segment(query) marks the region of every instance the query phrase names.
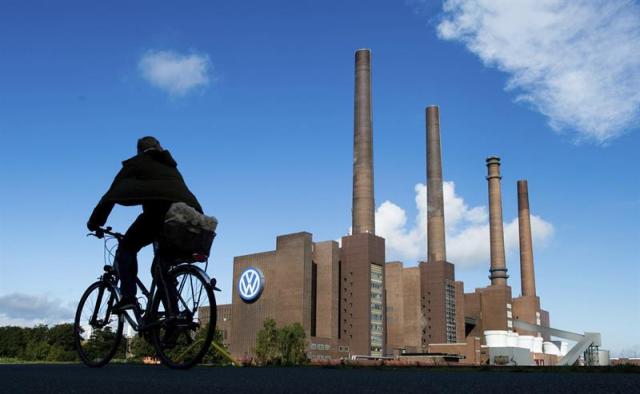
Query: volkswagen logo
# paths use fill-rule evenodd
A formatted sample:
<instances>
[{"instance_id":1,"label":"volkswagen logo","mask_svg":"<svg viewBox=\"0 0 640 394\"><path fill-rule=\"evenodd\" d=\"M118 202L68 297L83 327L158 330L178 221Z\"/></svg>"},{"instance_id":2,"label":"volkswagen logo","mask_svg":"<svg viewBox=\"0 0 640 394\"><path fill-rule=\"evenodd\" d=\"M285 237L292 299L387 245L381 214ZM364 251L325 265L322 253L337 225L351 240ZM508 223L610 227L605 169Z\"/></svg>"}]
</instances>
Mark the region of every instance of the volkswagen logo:
<instances>
[{"instance_id":1,"label":"volkswagen logo","mask_svg":"<svg viewBox=\"0 0 640 394\"><path fill-rule=\"evenodd\" d=\"M260 296L264 287L264 277L260 269L252 267L249 267L244 270L240 276L238 284L238 289L240 297L245 303L251 303L257 300Z\"/></svg>"}]
</instances>

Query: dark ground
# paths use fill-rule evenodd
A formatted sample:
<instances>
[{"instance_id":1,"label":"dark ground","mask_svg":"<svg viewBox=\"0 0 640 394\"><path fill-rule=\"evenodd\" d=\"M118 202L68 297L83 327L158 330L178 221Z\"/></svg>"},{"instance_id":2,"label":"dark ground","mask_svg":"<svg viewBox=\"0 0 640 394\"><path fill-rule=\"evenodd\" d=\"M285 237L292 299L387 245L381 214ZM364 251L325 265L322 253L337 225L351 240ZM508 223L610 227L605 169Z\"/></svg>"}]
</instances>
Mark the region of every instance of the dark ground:
<instances>
[{"instance_id":1,"label":"dark ground","mask_svg":"<svg viewBox=\"0 0 640 394\"><path fill-rule=\"evenodd\" d=\"M84 393L163 392L182 393L195 392L228 393L262 392L267 393L319 392L382 393L421 392L480 392L493 393L508 392L514 394L525 392L566 393L629 393L640 392L640 374L636 372L578 372L567 370L490 370L450 368L330 368L310 367L288 368L222 368L200 367L187 371L174 371L161 366L123 365L110 365L101 369L91 369L78 364L31 365L0 365L0 392L7 393L39 392L52 393Z\"/></svg>"}]
</instances>

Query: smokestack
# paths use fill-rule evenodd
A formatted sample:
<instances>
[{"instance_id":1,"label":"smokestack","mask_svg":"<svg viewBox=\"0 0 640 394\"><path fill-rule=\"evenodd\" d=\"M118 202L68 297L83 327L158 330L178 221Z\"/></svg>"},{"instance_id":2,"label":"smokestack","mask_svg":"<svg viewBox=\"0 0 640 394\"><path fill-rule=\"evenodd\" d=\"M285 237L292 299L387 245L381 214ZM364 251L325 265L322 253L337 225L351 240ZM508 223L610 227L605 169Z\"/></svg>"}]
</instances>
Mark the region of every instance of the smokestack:
<instances>
[{"instance_id":1,"label":"smokestack","mask_svg":"<svg viewBox=\"0 0 640 394\"><path fill-rule=\"evenodd\" d=\"M370 61L371 55L369 49L358 49L355 54L355 88L354 123L354 163L353 186L352 223L352 234L369 233L375 234L374 206L373 161L371 95L371 68Z\"/></svg>"},{"instance_id":2,"label":"smokestack","mask_svg":"<svg viewBox=\"0 0 640 394\"><path fill-rule=\"evenodd\" d=\"M504 235L502 214L501 191L500 158L494 156L486 159L488 170L488 175L486 179L488 180L489 200L490 228L490 246L491 262L490 275L491 285L500 285L505 286L508 277L505 258Z\"/></svg>"},{"instance_id":3,"label":"smokestack","mask_svg":"<svg viewBox=\"0 0 640 394\"><path fill-rule=\"evenodd\" d=\"M532 245L532 241L529 204L528 191L528 184L526 180L520 180L517 182L518 202L518 207L520 258L521 282L522 296L536 296L534 268Z\"/></svg>"},{"instance_id":4,"label":"smokestack","mask_svg":"<svg viewBox=\"0 0 640 394\"><path fill-rule=\"evenodd\" d=\"M427 225L428 261L431 262L442 261L446 261L445 231L444 220L443 185L441 157L439 109L437 105L426 107L427 147Z\"/></svg>"}]
</instances>

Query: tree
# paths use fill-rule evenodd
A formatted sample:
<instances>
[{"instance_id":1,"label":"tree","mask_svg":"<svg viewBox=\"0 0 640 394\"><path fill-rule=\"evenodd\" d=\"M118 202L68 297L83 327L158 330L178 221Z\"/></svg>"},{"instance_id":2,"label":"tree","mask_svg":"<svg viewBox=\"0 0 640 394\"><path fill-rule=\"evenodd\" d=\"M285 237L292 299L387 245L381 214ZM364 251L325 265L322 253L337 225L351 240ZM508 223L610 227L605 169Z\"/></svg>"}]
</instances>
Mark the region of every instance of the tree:
<instances>
[{"instance_id":1,"label":"tree","mask_svg":"<svg viewBox=\"0 0 640 394\"><path fill-rule=\"evenodd\" d=\"M62 347L57 345L49 346L49 349L46 360L48 361L65 362L79 361L79 356L75 350L66 350Z\"/></svg>"},{"instance_id":2,"label":"tree","mask_svg":"<svg viewBox=\"0 0 640 394\"><path fill-rule=\"evenodd\" d=\"M275 363L279 358L278 333L275 320L268 318L263 322L263 328L257 334L255 353L260 364L265 365L269 365Z\"/></svg>"},{"instance_id":3,"label":"tree","mask_svg":"<svg viewBox=\"0 0 640 394\"><path fill-rule=\"evenodd\" d=\"M259 363L263 365L297 365L305 363L307 360L305 352L305 341L306 335L302 326L298 323L277 328L274 319L266 319L263 325L263 329L258 332L257 336L255 352Z\"/></svg>"},{"instance_id":4,"label":"tree","mask_svg":"<svg viewBox=\"0 0 640 394\"><path fill-rule=\"evenodd\" d=\"M10 326L5 327L0 327L0 357L17 358L23 355L28 341L26 329L20 327Z\"/></svg>"},{"instance_id":5,"label":"tree","mask_svg":"<svg viewBox=\"0 0 640 394\"><path fill-rule=\"evenodd\" d=\"M74 325L70 323L65 323L63 324L59 324L52 327L48 330L47 338L47 342L52 346L56 345L60 347L65 350L74 350Z\"/></svg>"},{"instance_id":6,"label":"tree","mask_svg":"<svg viewBox=\"0 0 640 394\"><path fill-rule=\"evenodd\" d=\"M146 357L155 357L156 353L154 347L141 335L136 335L131 338L131 342L130 349L133 359L141 361Z\"/></svg>"},{"instance_id":7,"label":"tree","mask_svg":"<svg viewBox=\"0 0 640 394\"><path fill-rule=\"evenodd\" d=\"M38 361L47 359L50 347L48 343L48 333L49 329L46 325L40 324L32 328L25 328L26 345L23 351L17 357L30 361Z\"/></svg>"},{"instance_id":8,"label":"tree","mask_svg":"<svg viewBox=\"0 0 640 394\"><path fill-rule=\"evenodd\" d=\"M46 360L49 353L50 347L46 341L36 341L32 342L29 342L26 347L22 358L29 361L39 361Z\"/></svg>"},{"instance_id":9,"label":"tree","mask_svg":"<svg viewBox=\"0 0 640 394\"><path fill-rule=\"evenodd\" d=\"M305 334L304 329L301 324L296 322L296 323L284 327L278 330L278 343L280 350L281 360L281 364L286 365L297 365L305 363L307 359L305 351Z\"/></svg>"},{"instance_id":10,"label":"tree","mask_svg":"<svg viewBox=\"0 0 640 394\"><path fill-rule=\"evenodd\" d=\"M40 342L47 341L49 330L48 326L44 324L39 324L31 328L26 328L29 338L29 342Z\"/></svg>"},{"instance_id":11,"label":"tree","mask_svg":"<svg viewBox=\"0 0 640 394\"><path fill-rule=\"evenodd\" d=\"M0 327L0 357L8 357L31 361L74 361L79 359L75 347L73 333L73 324L66 323L56 325L50 328L45 325L38 325L32 328L12 327Z\"/></svg>"},{"instance_id":12,"label":"tree","mask_svg":"<svg viewBox=\"0 0 640 394\"><path fill-rule=\"evenodd\" d=\"M84 350L90 358L104 358L112 348L117 335L109 325L101 329L94 329L86 345L83 345Z\"/></svg>"},{"instance_id":13,"label":"tree","mask_svg":"<svg viewBox=\"0 0 640 394\"><path fill-rule=\"evenodd\" d=\"M75 348L74 339L74 325L70 323L65 323L63 324L59 324L50 328L47 337L47 342L50 346L50 350L46 360L50 361L75 361L79 359Z\"/></svg>"}]
</instances>

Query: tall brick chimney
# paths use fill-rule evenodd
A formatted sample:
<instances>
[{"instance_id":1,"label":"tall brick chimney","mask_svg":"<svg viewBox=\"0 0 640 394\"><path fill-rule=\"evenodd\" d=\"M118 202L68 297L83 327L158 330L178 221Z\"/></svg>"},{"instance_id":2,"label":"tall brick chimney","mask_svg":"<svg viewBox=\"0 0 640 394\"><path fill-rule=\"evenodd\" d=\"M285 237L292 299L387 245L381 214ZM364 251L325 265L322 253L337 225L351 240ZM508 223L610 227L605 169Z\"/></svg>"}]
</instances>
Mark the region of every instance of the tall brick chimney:
<instances>
[{"instance_id":1,"label":"tall brick chimney","mask_svg":"<svg viewBox=\"0 0 640 394\"><path fill-rule=\"evenodd\" d=\"M375 214L373 170L372 112L371 107L371 66L370 62L371 56L369 49L358 49L355 54L355 92L354 115L354 157L352 223L352 234L367 233L375 234Z\"/></svg>"},{"instance_id":2,"label":"tall brick chimney","mask_svg":"<svg viewBox=\"0 0 640 394\"><path fill-rule=\"evenodd\" d=\"M426 107L427 143L427 230L428 262L442 261L446 261L445 231L444 218L443 185L441 155L439 112L439 107L434 105Z\"/></svg>"},{"instance_id":3,"label":"tall brick chimney","mask_svg":"<svg viewBox=\"0 0 640 394\"><path fill-rule=\"evenodd\" d=\"M505 256L504 236L502 212L501 191L500 158L493 156L486 159L488 170L488 176L485 178L488 180L489 202L490 230L490 253L491 257L490 274L491 285L502 286L506 286L508 277L507 272Z\"/></svg>"},{"instance_id":4,"label":"tall brick chimney","mask_svg":"<svg viewBox=\"0 0 640 394\"><path fill-rule=\"evenodd\" d=\"M518 209L520 257L521 285L523 296L536 296L534 265L532 247L532 240L528 192L528 184L526 180L520 180L517 182L518 202Z\"/></svg>"}]
</instances>

